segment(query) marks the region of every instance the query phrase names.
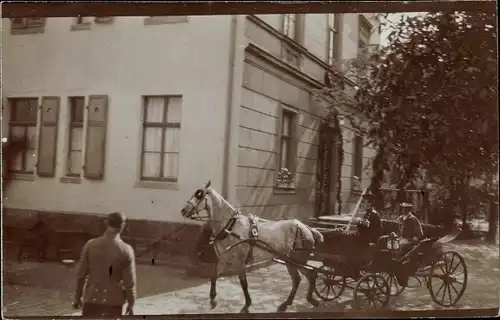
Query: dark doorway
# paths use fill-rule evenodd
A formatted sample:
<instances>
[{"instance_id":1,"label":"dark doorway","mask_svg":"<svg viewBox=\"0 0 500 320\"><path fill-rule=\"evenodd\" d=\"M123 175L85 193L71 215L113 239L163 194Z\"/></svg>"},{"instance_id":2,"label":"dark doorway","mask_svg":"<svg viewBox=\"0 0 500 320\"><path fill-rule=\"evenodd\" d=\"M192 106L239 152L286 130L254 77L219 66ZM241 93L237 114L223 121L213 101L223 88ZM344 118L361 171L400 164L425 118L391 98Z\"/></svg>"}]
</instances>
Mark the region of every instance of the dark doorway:
<instances>
[{"instance_id":1,"label":"dark doorway","mask_svg":"<svg viewBox=\"0 0 500 320\"><path fill-rule=\"evenodd\" d=\"M320 127L319 134L319 140L318 157L316 194L315 213L316 217L335 214L335 208L337 184L337 177L340 172L338 157L338 143L339 136L334 128L327 124L323 123Z\"/></svg>"}]
</instances>

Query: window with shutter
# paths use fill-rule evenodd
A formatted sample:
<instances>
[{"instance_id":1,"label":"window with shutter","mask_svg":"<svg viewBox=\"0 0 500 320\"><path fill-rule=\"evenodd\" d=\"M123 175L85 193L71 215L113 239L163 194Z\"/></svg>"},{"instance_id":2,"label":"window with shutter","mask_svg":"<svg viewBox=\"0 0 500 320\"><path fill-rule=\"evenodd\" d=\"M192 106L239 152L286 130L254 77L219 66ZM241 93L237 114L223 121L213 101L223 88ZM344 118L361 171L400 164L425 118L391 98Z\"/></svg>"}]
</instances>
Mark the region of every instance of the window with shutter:
<instances>
[{"instance_id":1,"label":"window with shutter","mask_svg":"<svg viewBox=\"0 0 500 320\"><path fill-rule=\"evenodd\" d=\"M179 157L180 149L180 134L182 106L182 96L144 96L143 115L143 139L141 159L141 180L146 181L165 181L176 182L178 179Z\"/></svg>"},{"instance_id":2,"label":"window with shutter","mask_svg":"<svg viewBox=\"0 0 500 320\"><path fill-rule=\"evenodd\" d=\"M69 97L69 124L68 128L69 134L68 139L67 168L66 175L69 176L80 177L82 167L83 137L83 130L85 102L85 97Z\"/></svg>"},{"instance_id":3,"label":"window with shutter","mask_svg":"<svg viewBox=\"0 0 500 320\"><path fill-rule=\"evenodd\" d=\"M84 177L93 180L100 180L104 179L107 130L108 108L108 97L105 95L94 95L89 97L88 108L88 117L86 135L86 144L84 162Z\"/></svg>"},{"instance_id":4,"label":"window with shutter","mask_svg":"<svg viewBox=\"0 0 500 320\"><path fill-rule=\"evenodd\" d=\"M46 18L11 18L11 34L15 34L36 33L43 33L45 28L46 22Z\"/></svg>"},{"instance_id":5,"label":"window with shutter","mask_svg":"<svg viewBox=\"0 0 500 320\"><path fill-rule=\"evenodd\" d=\"M13 138L23 138L27 140L28 144L28 148L24 151L18 154L10 170L11 172L16 173L33 174L36 161L36 132L37 124L38 98L12 98L8 100L10 112L9 131L9 140Z\"/></svg>"},{"instance_id":6,"label":"window with shutter","mask_svg":"<svg viewBox=\"0 0 500 320\"><path fill-rule=\"evenodd\" d=\"M39 137L38 153L37 174L41 177L55 177L57 146L57 137L59 113L60 99L59 97L42 97L40 134Z\"/></svg>"}]
</instances>

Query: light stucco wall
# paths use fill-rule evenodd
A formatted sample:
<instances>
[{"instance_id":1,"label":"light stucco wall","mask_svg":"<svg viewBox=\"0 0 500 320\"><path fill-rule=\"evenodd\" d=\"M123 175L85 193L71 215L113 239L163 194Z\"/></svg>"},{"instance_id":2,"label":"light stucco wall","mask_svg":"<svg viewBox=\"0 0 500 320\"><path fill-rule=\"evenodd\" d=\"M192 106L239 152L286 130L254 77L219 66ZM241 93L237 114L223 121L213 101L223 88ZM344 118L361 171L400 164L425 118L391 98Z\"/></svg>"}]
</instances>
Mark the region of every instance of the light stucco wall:
<instances>
[{"instance_id":1,"label":"light stucco wall","mask_svg":"<svg viewBox=\"0 0 500 320\"><path fill-rule=\"evenodd\" d=\"M244 71L244 79L240 124L240 151L237 188L241 205L253 212L262 212L266 217L278 218L290 216L311 216L313 212L314 197L312 192L315 187L318 145L318 134L317 130L322 110L312 110L310 103L305 101L291 105L300 109L301 117L309 115L311 127L300 128L308 133L301 136L300 148L297 152L298 172L302 170L301 166L306 168L307 180L298 173L297 180L302 182L305 189L298 188L297 195L272 195L273 187L276 183L276 162L278 158L277 136L279 128L278 120L281 96L273 97L273 89L283 93L287 84L274 77L269 67L259 67L246 63ZM327 14L306 14L304 21L304 48L322 61L325 61L327 52ZM341 191L344 212L350 212L359 196L352 194L351 189L355 132L345 123L342 129L343 136L344 160L340 170L342 186ZM358 48L359 14L342 14L340 20L342 24L339 29L340 37L341 59L351 59L356 57ZM248 21L245 33L250 42L262 48L270 54L281 59L281 41L276 33L260 25L258 21ZM304 54L300 70L322 83L325 67ZM365 188L370 184L371 170L371 161L376 151L366 146L363 151L363 173L361 179L361 187ZM273 29L281 31L282 15L278 14L256 15ZM372 24L373 30L370 42L374 44L379 42L378 26L373 14L362 14ZM301 93L303 89L295 88L295 92ZM336 200L336 195L332 193L331 198ZM307 158L302 159L305 153Z\"/></svg>"},{"instance_id":2,"label":"light stucco wall","mask_svg":"<svg viewBox=\"0 0 500 320\"><path fill-rule=\"evenodd\" d=\"M188 22L159 25L144 25L144 17L116 17L112 24L92 25L91 30L71 31L72 18L48 18L44 34L10 35L10 20L3 19L2 43L3 97L26 97L59 96L61 100L56 174L55 178L36 178L32 181L14 181L7 195L6 206L15 208L57 211L103 213L120 210L132 218L181 221L179 211L188 197L207 180L211 178L213 187L220 189L223 175L223 157L228 83L230 39L230 16L189 16ZM141 95L175 94L183 96L180 146L179 183L172 189L158 189L133 187L139 179L142 120ZM67 96L87 95L104 94L109 96L109 109L105 174L104 181L93 182L83 179L81 184L70 184L59 182L66 165L67 125L68 114Z\"/></svg>"}]
</instances>

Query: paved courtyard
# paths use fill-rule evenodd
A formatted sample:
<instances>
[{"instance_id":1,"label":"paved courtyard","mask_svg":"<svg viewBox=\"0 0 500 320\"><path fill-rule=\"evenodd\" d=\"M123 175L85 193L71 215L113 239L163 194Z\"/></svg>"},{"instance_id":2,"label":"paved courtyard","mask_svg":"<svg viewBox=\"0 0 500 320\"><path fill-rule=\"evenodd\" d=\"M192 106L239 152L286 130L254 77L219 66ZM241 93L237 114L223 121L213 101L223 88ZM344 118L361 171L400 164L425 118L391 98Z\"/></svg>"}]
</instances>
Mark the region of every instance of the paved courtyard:
<instances>
[{"instance_id":1,"label":"paved courtyard","mask_svg":"<svg viewBox=\"0 0 500 320\"><path fill-rule=\"evenodd\" d=\"M136 314L178 314L201 313L238 313L244 303L243 296L237 276L218 279L218 304L214 309L210 309L208 297L209 283L207 279L188 277L181 271L163 266L138 265L138 290L139 298L136 304ZM29 285L4 285L4 316L61 315L76 315L80 314L70 308L74 285L74 271L63 266L47 264L43 267L37 268L40 273L45 268L45 281L37 280L41 275L34 271L30 279L25 280ZM467 261L469 273L469 281L467 289L462 299L454 309L497 308L500 303L499 289L500 279L499 251L498 246L464 243L447 244L448 249L460 252ZM252 271L248 276L249 288L253 301L250 312L273 313L289 293L291 282L284 266L275 264L271 266ZM348 290L336 301L321 302L320 306L315 308L309 305L305 299L307 281L303 279L299 288L295 302L287 311L292 312L346 311L351 309L352 292ZM390 306L391 310L419 310L442 309L433 303L425 288L407 288L401 296L391 299Z\"/></svg>"}]
</instances>

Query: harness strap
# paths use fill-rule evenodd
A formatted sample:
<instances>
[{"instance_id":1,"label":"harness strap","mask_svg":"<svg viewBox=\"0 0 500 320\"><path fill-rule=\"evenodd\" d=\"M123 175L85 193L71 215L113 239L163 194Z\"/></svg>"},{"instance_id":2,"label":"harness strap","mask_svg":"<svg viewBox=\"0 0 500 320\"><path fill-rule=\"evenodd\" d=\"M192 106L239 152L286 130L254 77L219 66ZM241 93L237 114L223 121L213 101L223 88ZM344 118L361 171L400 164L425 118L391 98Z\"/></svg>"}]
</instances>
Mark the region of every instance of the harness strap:
<instances>
[{"instance_id":1,"label":"harness strap","mask_svg":"<svg viewBox=\"0 0 500 320\"><path fill-rule=\"evenodd\" d=\"M255 240L256 239L258 238L258 231L257 222L255 218L256 217L251 216L249 217L250 227L250 238Z\"/></svg>"}]
</instances>

